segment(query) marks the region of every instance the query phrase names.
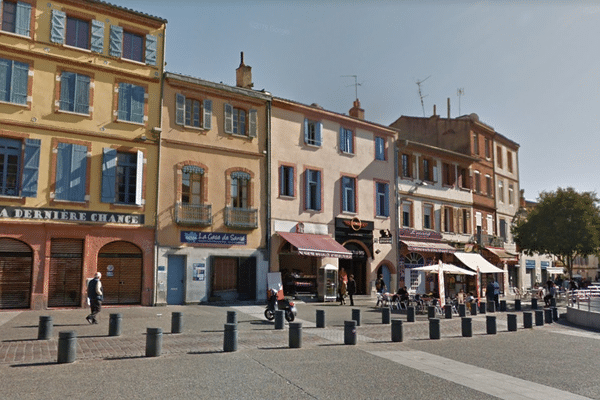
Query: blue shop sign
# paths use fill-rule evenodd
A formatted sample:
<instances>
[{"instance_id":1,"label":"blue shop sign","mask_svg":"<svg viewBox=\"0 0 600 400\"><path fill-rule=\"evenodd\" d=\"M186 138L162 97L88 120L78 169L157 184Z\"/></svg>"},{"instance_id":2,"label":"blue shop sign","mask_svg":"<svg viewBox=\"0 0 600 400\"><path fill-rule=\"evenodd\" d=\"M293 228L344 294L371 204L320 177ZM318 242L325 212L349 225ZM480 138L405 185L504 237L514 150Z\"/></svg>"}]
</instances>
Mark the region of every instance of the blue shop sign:
<instances>
[{"instance_id":1,"label":"blue shop sign","mask_svg":"<svg viewBox=\"0 0 600 400\"><path fill-rule=\"evenodd\" d=\"M526 262L526 269L535 269L535 260L525 260Z\"/></svg>"},{"instance_id":2,"label":"blue shop sign","mask_svg":"<svg viewBox=\"0 0 600 400\"><path fill-rule=\"evenodd\" d=\"M247 234L208 232L181 231L181 243L201 244L224 245L247 245Z\"/></svg>"},{"instance_id":3,"label":"blue shop sign","mask_svg":"<svg viewBox=\"0 0 600 400\"><path fill-rule=\"evenodd\" d=\"M548 261L541 261L541 269L544 270L548 268L550 264L550 262Z\"/></svg>"}]
</instances>

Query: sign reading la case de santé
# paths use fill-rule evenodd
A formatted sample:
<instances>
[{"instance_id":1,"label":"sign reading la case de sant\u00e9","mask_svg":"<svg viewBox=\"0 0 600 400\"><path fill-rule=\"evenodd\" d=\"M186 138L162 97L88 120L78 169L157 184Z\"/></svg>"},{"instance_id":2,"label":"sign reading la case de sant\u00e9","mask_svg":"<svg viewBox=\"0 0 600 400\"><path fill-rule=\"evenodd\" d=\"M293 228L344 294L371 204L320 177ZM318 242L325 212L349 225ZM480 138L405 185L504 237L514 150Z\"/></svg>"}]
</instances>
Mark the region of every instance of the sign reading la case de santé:
<instances>
[{"instance_id":1,"label":"sign reading la case de sant\u00e9","mask_svg":"<svg viewBox=\"0 0 600 400\"><path fill-rule=\"evenodd\" d=\"M214 232L181 231L181 243L202 244L225 245L247 245L247 235L245 234L226 233Z\"/></svg>"},{"instance_id":2,"label":"sign reading la case de sant\u00e9","mask_svg":"<svg viewBox=\"0 0 600 400\"><path fill-rule=\"evenodd\" d=\"M127 224L127 225L138 224L144 224L144 215L111 213L90 211L72 210L38 209L15 207L0 207L0 218L6 218L24 220L44 220L68 222L81 222L104 223Z\"/></svg>"}]
</instances>

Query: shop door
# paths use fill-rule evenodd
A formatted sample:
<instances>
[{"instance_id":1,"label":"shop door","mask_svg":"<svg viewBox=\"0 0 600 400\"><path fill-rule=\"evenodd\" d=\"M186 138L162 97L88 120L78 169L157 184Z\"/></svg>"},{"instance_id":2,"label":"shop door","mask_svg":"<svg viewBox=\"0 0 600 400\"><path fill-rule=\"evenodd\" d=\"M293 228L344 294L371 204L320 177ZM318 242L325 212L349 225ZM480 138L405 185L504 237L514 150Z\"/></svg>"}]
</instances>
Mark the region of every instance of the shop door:
<instances>
[{"instance_id":1,"label":"shop door","mask_svg":"<svg viewBox=\"0 0 600 400\"><path fill-rule=\"evenodd\" d=\"M18 240L7 238L0 238L0 309L21 308L30 308L30 302L31 285L33 261L33 253L30 247L26 244Z\"/></svg>"},{"instance_id":2,"label":"shop door","mask_svg":"<svg viewBox=\"0 0 600 400\"><path fill-rule=\"evenodd\" d=\"M361 295L370 294L369 289L369 283L367 273L367 258L363 249L355 243L347 243L344 247L353 253L353 259L339 259L339 269L344 268L347 274L348 275L353 274L356 282L356 294Z\"/></svg>"},{"instance_id":3,"label":"shop door","mask_svg":"<svg viewBox=\"0 0 600 400\"><path fill-rule=\"evenodd\" d=\"M104 293L104 304L141 304L142 273L142 255L141 250L129 242L120 241L108 244L101 249L98 256L98 271L102 273L102 282Z\"/></svg>"},{"instance_id":4,"label":"shop door","mask_svg":"<svg viewBox=\"0 0 600 400\"><path fill-rule=\"evenodd\" d=\"M168 258L167 287L167 304L172 305L177 305L184 304L185 297L184 288L185 257L186 256L169 255Z\"/></svg>"},{"instance_id":5,"label":"shop door","mask_svg":"<svg viewBox=\"0 0 600 400\"><path fill-rule=\"evenodd\" d=\"M236 258L215 257L214 259L211 277L211 288L212 296L221 298L222 299L232 299L237 298L238 272L238 259Z\"/></svg>"},{"instance_id":6,"label":"shop door","mask_svg":"<svg viewBox=\"0 0 600 400\"><path fill-rule=\"evenodd\" d=\"M51 239L51 246L50 271L49 278L48 301L48 307L78 306L81 304L82 282L83 250L83 241L72 239Z\"/></svg>"},{"instance_id":7,"label":"shop door","mask_svg":"<svg viewBox=\"0 0 600 400\"><path fill-rule=\"evenodd\" d=\"M251 257L249 258L244 258L240 260L239 274L238 279L239 284L238 285L239 300L256 300L256 257Z\"/></svg>"}]
</instances>

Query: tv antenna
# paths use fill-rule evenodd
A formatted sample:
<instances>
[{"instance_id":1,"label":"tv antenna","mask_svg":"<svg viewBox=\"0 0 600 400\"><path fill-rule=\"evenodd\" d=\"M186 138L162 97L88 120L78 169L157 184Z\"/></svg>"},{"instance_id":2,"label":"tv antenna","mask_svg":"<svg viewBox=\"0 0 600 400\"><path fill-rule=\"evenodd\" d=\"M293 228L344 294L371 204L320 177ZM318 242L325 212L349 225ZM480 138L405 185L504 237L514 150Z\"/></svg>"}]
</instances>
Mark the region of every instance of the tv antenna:
<instances>
[{"instance_id":1,"label":"tv antenna","mask_svg":"<svg viewBox=\"0 0 600 400\"><path fill-rule=\"evenodd\" d=\"M457 94L459 102L459 117L461 114L461 96L465 95L464 94L464 88L461 88L457 89Z\"/></svg>"},{"instance_id":2,"label":"tv antenna","mask_svg":"<svg viewBox=\"0 0 600 400\"><path fill-rule=\"evenodd\" d=\"M425 116L425 112L423 99L428 96L426 95L422 95L421 84L431 77L431 75L426 78L422 80L416 82L416 83L418 86L418 91L422 108L424 118Z\"/></svg>"},{"instance_id":3,"label":"tv antenna","mask_svg":"<svg viewBox=\"0 0 600 400\"><path fill-rule=\"evenodd\" d=\"M361 83L358 83L357 80L357 75L343 75L340 77L353 77L355 81L356 82L352 85L349 85L346 87L353 86L355 87L355 93L356 99L358 99L358 95L357 90L358 90L358 86L361 86Z\"/></svg>"}]
</instances>

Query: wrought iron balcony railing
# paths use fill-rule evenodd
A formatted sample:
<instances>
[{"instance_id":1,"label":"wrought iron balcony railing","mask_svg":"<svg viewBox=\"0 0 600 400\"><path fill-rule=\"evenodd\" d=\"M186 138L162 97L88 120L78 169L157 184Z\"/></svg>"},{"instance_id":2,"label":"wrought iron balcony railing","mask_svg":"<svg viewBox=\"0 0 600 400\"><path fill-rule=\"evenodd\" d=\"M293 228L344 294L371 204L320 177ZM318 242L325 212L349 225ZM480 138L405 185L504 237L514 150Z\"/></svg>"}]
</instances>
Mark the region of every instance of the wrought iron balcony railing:
<instances>
[{"instance_id":1,"label":"wrought iron balcony railing","mask_svg":"<svg viewBox=\"0 0 600 400\"><path fill-rule=\"evenodd\" d=\"M178 202L175 209L175 220L177 224L192 225L198 225L207 226L212 225L212 209L211 204L205 204L199 205L193 204L189 204Z\"/></svg>"},{"instance_id":2,"label":"wrought iron balcony railing","mask_svg":"<svg viewBox=\"0 0 600 400\"><path fill-rule=\"evenodd\" d=\"M254 229L258 228L258 210L256 209L237 208L231 207L225 207L225 213L224 218L226 226L234 228L250 229Z\"/></svg>"}]
</instances>

